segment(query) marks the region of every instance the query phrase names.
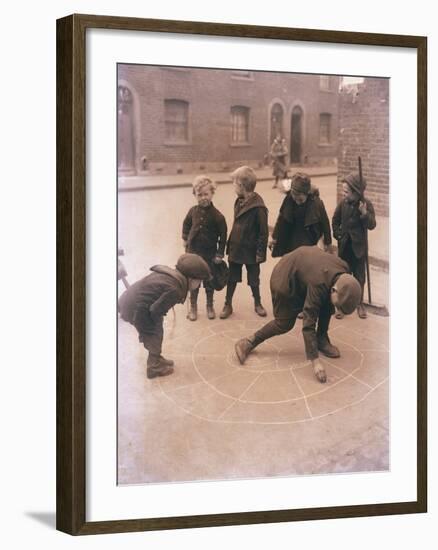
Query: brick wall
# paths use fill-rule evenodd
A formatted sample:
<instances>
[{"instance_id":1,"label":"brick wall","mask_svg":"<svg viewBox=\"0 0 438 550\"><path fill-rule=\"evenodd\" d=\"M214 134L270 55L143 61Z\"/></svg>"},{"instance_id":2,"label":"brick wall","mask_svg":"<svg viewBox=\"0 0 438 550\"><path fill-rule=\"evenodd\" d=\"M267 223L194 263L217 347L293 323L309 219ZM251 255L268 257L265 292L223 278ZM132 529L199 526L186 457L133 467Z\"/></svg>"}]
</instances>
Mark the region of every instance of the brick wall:
<instances>
[{"instance_id":1,"label":"brick wall","mask_svg":"<svg viewBox=\"0 0 438 550\"><path fill-rule=\"evenodd\" d=\"M353 171L358 171L358 156L361 156L363 175L367 182L366 195L372 202L378 215L389 216L389 79L377 78L366 78L363 84L345 87L340 93L339 97L338 184L338 200L340 200L341 180L347 174Z\"/></svg>"},{"instance_id":2,"label":"brick wall","mask_svg":"<svg viewBox=\"0 0 438 550\"><path fill-rule=\"evenodd\" d=\"M149 173L165 173L228 170L243 163L260 167L270 148L270 109L276 100L283 105L284 136L290 149L292 108L298 105L303 109L301 163L318 164L335 163L338 149L338 128L337 121L339 77L332 77L331 91L320 91L318 75L298 75L282 73L254 72L251 78L237 78L228 70L181 69L134 65L118 65L118 83L128 86L134 96L135 126L134 130L135 144L136 172L142 173L141 158L146 156ZM165 144L164 99L177 99L189 102L189 142L181 145ZM230 109L232 105L241 105L250 108L249 144L245 145L231 144ZM319 144L319 116L322 111L332 114L331 141L327 144Z\"/></svg>"}]
</instances>

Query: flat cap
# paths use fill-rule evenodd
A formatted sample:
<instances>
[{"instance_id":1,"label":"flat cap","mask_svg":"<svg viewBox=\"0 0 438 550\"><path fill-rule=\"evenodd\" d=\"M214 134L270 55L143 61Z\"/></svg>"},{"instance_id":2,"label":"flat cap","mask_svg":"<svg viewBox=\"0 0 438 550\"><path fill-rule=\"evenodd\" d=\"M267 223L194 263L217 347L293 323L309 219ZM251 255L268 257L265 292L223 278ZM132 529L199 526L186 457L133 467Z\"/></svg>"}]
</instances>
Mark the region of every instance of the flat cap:
<instances>
[{"instance_id":1,"label":"flat cap","mask_svg":"<svg viewBox=\"0 0 438 550\"><path fill-rule=\"evenodd\" d=\"M362 292L361 286L355 277L350 274L344 273L336 280L336 285L338 296L338 302L336 305L344 314L348 315L352 313L361 302Z\"/></svg>"},{"instance_id":2,"label":"flat cap","mask_svg":"<svg viewBox=\"0 0 438 550\"><path fill-rule=\"evenodd\" d=\"M211 277L211 273L208 264L199 255L191 253L185 253L179 257L175 268L188 278L204 280L209 280Z\"/></svg>"}]
</instances>

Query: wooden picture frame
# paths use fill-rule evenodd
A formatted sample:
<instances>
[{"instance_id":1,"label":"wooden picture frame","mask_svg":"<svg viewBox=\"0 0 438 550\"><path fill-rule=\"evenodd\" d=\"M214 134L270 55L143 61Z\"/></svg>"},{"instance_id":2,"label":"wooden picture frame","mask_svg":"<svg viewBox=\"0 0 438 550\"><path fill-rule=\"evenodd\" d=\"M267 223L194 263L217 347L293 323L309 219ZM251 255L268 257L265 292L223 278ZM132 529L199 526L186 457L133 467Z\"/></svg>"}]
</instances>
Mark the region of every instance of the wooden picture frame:
<instances>
[{"instance_id":1,"label":"wooden picture frame","mask_svg":"<svg viewBox=\"0 0 438 550\"><path fill-rule=\"evenodd\" d=\"M57 529L74 535L281 522L427 512L427 507L427 280L427 80L427 41L426 37L240 25L85 15L71 15L57 21ZM418 316L417 339L417 500L360 505L260 511L89 522L86 518L86 288L86 110L85 102L86 60L86 33L88 29L104 29L263 39L341 44L384 46L414 49L417 55L417 204L418 228L417 251L417 306Z\"/></svg>"}]
</instances>

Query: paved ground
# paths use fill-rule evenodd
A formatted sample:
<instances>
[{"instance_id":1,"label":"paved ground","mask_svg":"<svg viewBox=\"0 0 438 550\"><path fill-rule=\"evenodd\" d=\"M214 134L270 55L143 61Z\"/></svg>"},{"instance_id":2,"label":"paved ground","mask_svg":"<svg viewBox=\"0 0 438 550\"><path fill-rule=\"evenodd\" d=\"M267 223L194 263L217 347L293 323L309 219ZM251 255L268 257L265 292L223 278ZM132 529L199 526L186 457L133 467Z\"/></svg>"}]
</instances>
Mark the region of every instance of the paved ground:
<instances>
[{"instance_id":1,"label":"paved ground","mask_svg":"<svg viewBox=\"0 0 438 550\"><path fill-rule=\"evenodd\" d=\"M240 478L386 470L389 466L388 386L389 382L388 318L372 316L363 321L353 315L341 321L334 320L330 331L333 342L340 347L343 356L337 360L323 360L328 371L328 382L324 385L317 382L305 357L299 322L292 332L264 343L250 357L244 367L238 363L233 352L234 341L254 331L264 322L254 314L249 288L243 283L236 292L235 312L230 319L209 321L205 315L205 297L201 290L199 302L200 317L194 324L186 319L186 306L178 306L166 317L164 354L176 361L175 374L162 379L146 380L146 351L139 345L134 327L119 320L118 390L119 394L118 453L118 481L122 484L154 482ZM131 282L145 275L148 267L156 263L173 264L181 252L180 227L184 215L194 201L188 188L176 188L171 190L151 190L119 194L119 243L125 250L125 262ZM274 223L282 197L268 182L261 182L258 188L270 210L270 223ZM372 275L374 300L388 304L388 274L373 268ZM214 202L231 224L233 198L231 186L220 186ZM318 178L318 185L329 210L335 200L334 177ZM262 268L262 297L271 317L268 277L276 261L270 258ZM216 294L216 310L222 307L224 292Z\"/></svg>"}]
</instances>

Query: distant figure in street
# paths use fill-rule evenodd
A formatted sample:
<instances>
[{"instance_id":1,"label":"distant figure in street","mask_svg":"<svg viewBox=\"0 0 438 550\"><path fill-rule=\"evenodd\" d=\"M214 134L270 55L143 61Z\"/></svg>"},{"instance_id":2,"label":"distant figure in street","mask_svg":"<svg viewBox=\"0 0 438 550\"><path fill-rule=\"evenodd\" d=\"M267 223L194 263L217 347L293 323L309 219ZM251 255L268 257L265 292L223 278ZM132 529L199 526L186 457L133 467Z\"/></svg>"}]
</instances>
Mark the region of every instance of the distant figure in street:
<instances>
[{"instance_id":1,"label":"distant figure in street","mask_svg":"<svg viewBox=\"0 0 438 550\"><path fill-rule=\"evenodd\" d=\"M319 197L319 191L312 186L310 177L306 174L297 172L292 178L290 191L286 195L280 208L279 214L269 244L273 257L280 257L302 246L311 246L316 245L321 237L323 237L324 250L332 252L332 242L330 224L323 201Z\"/></svg>"},{"instance_id":2,"label":"distant figure in street","mask_svg":"<svg viewBox=\"0 0 438 550\"><path fill-rule=\"evenodd\" d=\"M274 181L273 188L277 187L279 180L285 178L287 174L287 167L286 158L288 153L288 149L286 143L286 141L279 133L271 145L270 154L272 161Z\"/></svg>"},{"instance_id":3,"label":"distant figure in street","mask_svg":"<svg viewBox=\"0 0 438 550\"><path fill-rule=\"evenodd\" d=\"M234 188L237 198L234 205L234 221L228 241L226 250L229 262L229 276L224 307L220 315L220 319L226 319L233 313L232 300L238 282L242 282L242 269L244 264L247 272L247 282L251 289L254 300L255 312L264 318L267 314L261 303L260 288L260 264L266 261L266 254L268 238L268 211L261 196L254 191L257 179L254 171L249 166L242 166L232 173Z\"/></svg>"},{"instance_id":4,"label":"distant figure in street","mask_svg":"<svg viewBox=\"0 0 438 550\"><path fill-rule=\"evenodd\" d=\"M118 308L122 319L130 323L138 330L139 340L149 352L147 363L147 378L152 378L169 375L174 371L174 362L161 356L163 336L163 317L176 303L184 303L188 290L194 290L199 287L202 280L208 280L211 275L208 265L201 257L195 254L183 254L178 260L175 269L162 265L156 265L151 268L152 273L131 285L120 297L118 303Z\"/></svg>"},{"instance_id":5,"label":"distant figure in street","mask_svg":"<svg viewBox=\"0 0 438 550\"><path fill-rule=\"evenodd\" d=\"M339 349L330 342L328 334L329 322L335 306L345 314L351 314L360 302L361 290L359 283L349 272L348 264L334 255L325 252L315 246L303 246L284 256L274 268L271 276L270 283L274 315L274 320L266 324L251 337L239 340L235 345L235 351L242 365L251 351L262 342L274 336L286 333L293 328L299 312L303 311L303 320L302 331L304 339L306 356L311 362L315 375L320 382L324 383L327 379L325 370L319 359L319 351L331 359L340 357Z\"/></svg>"},{"instance_id":6,"label":"distant figure in street","mask_svg":"<svg viewBox=\"0 0 438 550\"><path fill-rule=\"evenodd\" d=\"M216 184L204 174L196 177L193 183L193 193L198 203L190 209L184 220L182 230L182 238L186 252L197 254L202 257L213 271L213 264L219 264L223 259L227 236L227 227L225 219L221 212L215 208L212 202L213 196L216 189ZM204 287L206 292L207 314L208 319L215 319L215 314L213 302L214 289L210 281L204 280ZM190 292L190 309L187 317L192 321L197 321L197 303L199 288Z\"/></svg>"},{"instance_id":7,"label":"distant figure in street","mask_svg":"<svg viewBox=\"0 0 438 550\"><path fill-rule=\"evenodd\" d=\"M363 296L365 281L365 273L367 249L368 244L367 231L376 228L376 222L374 208L371 202L363 196L366 186L365 180L360 178L358 173L351 173L342 180L342 187L343 199L337 206L332 219L333 234L338 243L338 255L349 264L351 271L361 285L362 291L361 300L357 310L359 318L367 318L366 312L363 302ZM342 318L342 312L338 312L335 317Z\"/></svg>"}]
</instances>

